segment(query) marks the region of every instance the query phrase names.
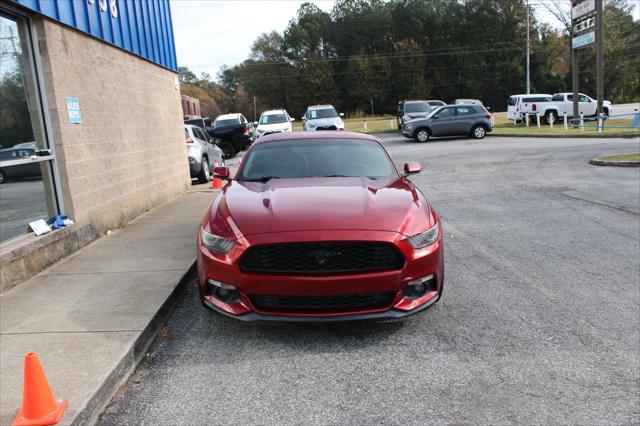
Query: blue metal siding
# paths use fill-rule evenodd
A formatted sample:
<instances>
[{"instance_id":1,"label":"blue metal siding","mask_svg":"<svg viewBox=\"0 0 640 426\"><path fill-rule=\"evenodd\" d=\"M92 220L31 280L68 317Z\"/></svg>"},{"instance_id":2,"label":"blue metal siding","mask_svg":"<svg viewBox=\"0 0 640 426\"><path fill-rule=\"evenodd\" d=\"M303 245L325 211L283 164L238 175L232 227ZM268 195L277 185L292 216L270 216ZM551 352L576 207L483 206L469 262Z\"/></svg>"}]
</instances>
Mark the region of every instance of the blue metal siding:
<instances>
[{"instance_id":1,"label":"blue metal siding","mask_svg":"<svg viewBox=\"0 0 640 426\"><path fill-rule=\"evenodd\" d=\"M112 0L107 0L107 10L103 12L100 8L100 0L94 0L92 5L89 0L12 0L17 4L95 37L172 70L177 72L177 65L169 0ZM117 8L117 16L113 18L110 4L114 1Z\"/></svg>"}]
</instances>

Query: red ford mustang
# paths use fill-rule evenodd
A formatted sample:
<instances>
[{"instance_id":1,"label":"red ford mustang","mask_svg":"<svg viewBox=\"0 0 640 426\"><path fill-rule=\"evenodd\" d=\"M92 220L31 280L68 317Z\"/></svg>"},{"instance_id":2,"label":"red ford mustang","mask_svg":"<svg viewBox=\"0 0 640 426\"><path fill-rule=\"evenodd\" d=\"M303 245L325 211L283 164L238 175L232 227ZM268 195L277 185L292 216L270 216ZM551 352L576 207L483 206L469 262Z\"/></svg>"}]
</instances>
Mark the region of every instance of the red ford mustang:
<instances>
[{"instance_id":1,"label":"red ford mustang","mask_svg":"<svg viewBox=\"0 0 640 426\"><path fill-rule=\"evenodd\" d=\"M312 133L282 133L262 138L248 150L235 178L231 179L228 167L217 167L213 174L230 181L207 210L201 223L197 244L197 260L202 303L221 314L242 320L319 321L400 317L421 311L436 302L442 295L444 266L443 253L443 235L439 217L425 197L405 176L420 172L418 163L405 163L403 174L399 172L381 143L373 136L347 132L316 132Z\"/></svg>"}]
</instances>

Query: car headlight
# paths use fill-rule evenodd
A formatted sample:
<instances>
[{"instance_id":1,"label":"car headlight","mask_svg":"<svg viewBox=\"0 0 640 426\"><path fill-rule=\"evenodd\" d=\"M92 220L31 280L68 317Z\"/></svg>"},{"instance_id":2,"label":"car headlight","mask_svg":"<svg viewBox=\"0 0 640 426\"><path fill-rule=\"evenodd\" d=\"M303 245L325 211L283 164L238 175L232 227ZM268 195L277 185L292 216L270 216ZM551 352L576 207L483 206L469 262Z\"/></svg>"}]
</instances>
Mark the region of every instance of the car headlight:
<instances>
[{"instance_id":1,"label":"car headlight","mask_svg":"<svg viewBox=\"0 0 640 426\"><path fill-rule=\"evenodd\" d=\"M203 245L209 249L217 253L226 254L232 250L235 246L235 242L216 235L212 234L208 232L203 228L201 228L201 240Z\"/></svg>"},{"instance_id":2,"label":"car headlight","mask_svg":"<svg viewBox=\"0 0 640 426\"><path fill-rule=\"evenodd\" d=\"M407 238L408 243L415 249L423 248L433 244L438 240L439 234L439 225L437 222L436 225L429 229L423 232Z\"/></svg>"}]
</instances>

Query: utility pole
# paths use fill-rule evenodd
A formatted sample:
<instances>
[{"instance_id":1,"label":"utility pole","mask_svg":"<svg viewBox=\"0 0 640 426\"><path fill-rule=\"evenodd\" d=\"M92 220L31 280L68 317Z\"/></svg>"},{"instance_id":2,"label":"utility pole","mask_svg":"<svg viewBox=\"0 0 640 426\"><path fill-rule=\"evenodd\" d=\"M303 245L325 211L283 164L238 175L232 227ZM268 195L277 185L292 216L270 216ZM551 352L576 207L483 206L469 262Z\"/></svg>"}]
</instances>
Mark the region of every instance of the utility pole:
<instances>
[{"instance_id":1,"label":"utility pole","mask_svg":"<svg viewBox=\"0 0 640 426\"><path fill-rule=\"evenodd\" d=\"M526 32L527 36L526 45L526 94L530 94L530 15L529 4L528 0L526 1L527 19L527 23L526 21L527 28Z\"/></svg>"},{"instance_id":2,"label":"utility pole","mask_svg":"<svg viewBox=\"0 0 640 426\"><path fill-rule=\"evenodd\" d=\"M604 88L604 69L603 46L603 0L596 0L596 56L597 78L597 113L598 117L601 117L603 110Z\"/></svg>"},{"instance_id":3,"label":"utility pole","mask_svg":"<svg viewBox=\"0 0 640 426\"><path fill-rule=\"evenodd\" d=\"M254 120L252 121L256 122L257 120L256 100L256 99L255 95L254 97L253 95L253 106Z\"/></svg>"}]
</instances>

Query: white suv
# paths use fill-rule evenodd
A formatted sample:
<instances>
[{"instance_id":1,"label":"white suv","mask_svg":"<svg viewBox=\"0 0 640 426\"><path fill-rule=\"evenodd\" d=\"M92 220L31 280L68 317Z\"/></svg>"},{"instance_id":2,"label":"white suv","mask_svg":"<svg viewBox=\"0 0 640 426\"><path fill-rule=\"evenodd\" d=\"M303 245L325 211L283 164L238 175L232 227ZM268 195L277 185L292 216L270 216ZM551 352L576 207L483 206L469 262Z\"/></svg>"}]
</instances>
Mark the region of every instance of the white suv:
<instances>
[{"instance_id":1,"label":"white suv","mask_svg":"<svg viewBox=\"0 0 640 426\"><path fill-rule=\"evenodd\" d=\"M275 110L270 110L262 113L259 121L255 123L256 127L256 139L269 134L284 132L292 132L292 123L295 119L290 117L288 113L285 109L277 109Z\"/></svg>"},{"instance_id":2,"label":"white suv","mask_svg":"<svg viewBox=\"0 0 640 426\"><path fill-rule=\"evenodd\" d=\"M335 108L331 105L318 105L308 107L304 117L303 115L303 129L306 131L331 130L344 130L344 122L342 121L343 113L338 114Z\"/></svg>"}]
</instances>

